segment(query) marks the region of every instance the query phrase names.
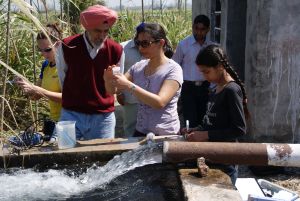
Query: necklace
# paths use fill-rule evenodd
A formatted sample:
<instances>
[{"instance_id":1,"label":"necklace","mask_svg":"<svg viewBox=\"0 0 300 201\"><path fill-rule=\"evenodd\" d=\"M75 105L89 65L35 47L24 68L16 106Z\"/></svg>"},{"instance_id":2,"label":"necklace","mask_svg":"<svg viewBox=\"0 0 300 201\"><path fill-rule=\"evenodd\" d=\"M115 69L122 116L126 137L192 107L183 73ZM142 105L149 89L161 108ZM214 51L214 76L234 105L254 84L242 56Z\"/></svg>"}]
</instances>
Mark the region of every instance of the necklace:
<instances>
[{"instance_id":1,"label":"necklace","mask_svg":"<svg viewBox=\"0 0 300 201\"><path fill-rule=\"evenodd\" d=\"M150 76L154 74L163 66L164 66L164 64L168 62L168 59L164 56L165 57L158 59L160 60L158 60L151 62L150 60L145 68L144 72L145 76Z\"/></svg>"},{"instance_id":2,"label":"necklace","mask_svg":"<svg viewBox=\"0 0 300 201\"><path fill-rule=\"evenodd\" d=\"M159 67L153 69L150 67L148 66L150 65L147 65L144 72L146 77L150 76L156 72L159 68Z\"/></svg>"}]
</instances>

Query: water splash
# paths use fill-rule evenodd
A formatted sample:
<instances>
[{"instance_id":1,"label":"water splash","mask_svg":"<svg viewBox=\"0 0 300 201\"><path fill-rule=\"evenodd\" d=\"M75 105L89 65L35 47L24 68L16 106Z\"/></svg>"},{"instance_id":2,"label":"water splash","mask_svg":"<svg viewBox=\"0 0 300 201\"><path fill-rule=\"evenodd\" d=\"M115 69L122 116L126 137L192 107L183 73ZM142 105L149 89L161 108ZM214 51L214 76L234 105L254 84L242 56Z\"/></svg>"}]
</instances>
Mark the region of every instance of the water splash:
<instances>
[{"instance_id":1,"label":"water splash","mask_svg":"<svg viewBox=\"0 0 300 201\"><path fill-rule=\"evenodd\" d=\"M119 155L117 155L104 166L101 167L95 166L90 167L84 174L77 176L66 174L65 170L53 170L51 169L46 172L36 172L31 169L21 170L16 171L10 174L4 173L0 175L0 183L1 189L0 200L49 200L66 199L73 195L78 195L84 192L87 192L97 188L103 188L111 181L117 177L126 173L131 170L145 165L158 163L162 163L162 143L151 143Z\"/></svg>"},{"instance_id":2,"label":"water splash","mask_svg":"<svg viewBox=\"0 0 300 201\"><path fill-rule=\"evenodd\" d=\"M79 177L82 184L86 184L83 186L84 190L89 190L99 186L104 185L108 183L113 179L120 175L124 174L129 171L142 166L150 164L161 163L162 161L162 143L152 143L142 146L137 149L126 152L120 155L117 155L104 166L97 169L89 169L86 174Z\"/></svg>"}]
</instances>

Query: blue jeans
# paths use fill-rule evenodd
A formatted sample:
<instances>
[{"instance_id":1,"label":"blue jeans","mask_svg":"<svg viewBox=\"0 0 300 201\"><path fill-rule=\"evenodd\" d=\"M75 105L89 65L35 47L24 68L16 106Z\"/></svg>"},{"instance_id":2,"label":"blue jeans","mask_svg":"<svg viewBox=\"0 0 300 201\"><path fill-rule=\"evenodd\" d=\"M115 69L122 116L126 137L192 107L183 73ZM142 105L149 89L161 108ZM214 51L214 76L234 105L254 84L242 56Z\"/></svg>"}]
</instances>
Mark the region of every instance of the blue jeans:
<instances>
[{"instance_id":1,"label":"blue jeans","mask_svg":"<svg viewBox=\"0 0 300 201\"><path fill-rule=\"evenodd\" d=\"M116 121L114 112L99 114L87 114L73 111L64 109L63 110L62 108L61 113L60 121L76 121L75 128L76 126L76 138L79 139L89 140L93 139L102 138L114 138L115 134L115 129Z\"/></svg>"}]
</instances>

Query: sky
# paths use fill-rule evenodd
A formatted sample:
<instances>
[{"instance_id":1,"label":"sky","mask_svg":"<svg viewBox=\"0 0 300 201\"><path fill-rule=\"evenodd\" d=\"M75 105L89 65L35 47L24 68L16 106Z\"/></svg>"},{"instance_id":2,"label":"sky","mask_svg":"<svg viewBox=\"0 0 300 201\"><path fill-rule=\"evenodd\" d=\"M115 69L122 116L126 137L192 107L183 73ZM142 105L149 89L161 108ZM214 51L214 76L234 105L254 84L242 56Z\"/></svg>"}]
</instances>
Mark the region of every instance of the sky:
<instances>
[{"instance_id":1,"label":"sky","mask_svg":"<svg viewBox=\"0 0 300 201\"><path fill-rule=\"evenodd\" d=\"M142 0L121 0L123 8L140 7L142 4ZM112 8L119 9L120 5L120 0L105 0L106 6L110 8ZM55 4L56 9L59 10L59 0L46 0L47 7L52 9ZM177 0L162 0L163 6L176 6L177 4ZM42 4L40 0L32 0L34 7L36 7L38 3L40 7L40 10L43 10L43 8ZM152 1L152 0L148 0L144 0L144 6L147 7L151 7ZM159 7L160 3L161 0L153 0L154 2L154 5L158 7ZM189 8L190 6L191 8L192 0L187 0L187 4ZM29 0L24 0L29 3L31 1ZM182 0L183 3L183 5L185 0ZM39 1L39 3L36 2Z\"/></svg>"},{"instance_id":2,"label":"sky","mask_svg":"<svg viewBox=\"0 0 300 201\"><path fill-rule=\"evenodd\" d=\"M141 6L142 4L142 0L122 0L122 6L127 7L132 7ZM120 0L105 0L107 6L111 8L115 7L119 7L120 3ZM165 5L177 5L177 0L162 0L164 6ZM146 6L150 6L152 4L152 0L144 0L144 5ZM160 0L154 0L154 4L158 5L160 4ZM191 5L192 1L193 0L187 0L187 4ZM184 2L184 1L185 0L181 1Z\"/></svg>"}]
</instances>

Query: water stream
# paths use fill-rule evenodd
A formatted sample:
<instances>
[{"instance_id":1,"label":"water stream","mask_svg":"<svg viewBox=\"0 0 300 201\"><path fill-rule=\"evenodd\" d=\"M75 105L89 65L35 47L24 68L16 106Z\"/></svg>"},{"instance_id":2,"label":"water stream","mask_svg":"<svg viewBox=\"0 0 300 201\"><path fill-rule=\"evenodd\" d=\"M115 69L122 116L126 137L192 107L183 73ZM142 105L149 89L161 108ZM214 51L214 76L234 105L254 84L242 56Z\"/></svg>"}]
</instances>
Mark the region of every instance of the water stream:
<instances>
[{"instance_id":1,"label":"water stream","mask_svg":"<svg viewBox=\"0 0 300 201\"><path fill-rule=\"evenodd\" d=\"M106 185L114 179L136 168L150 164L161 163L162 161L162 143L151 143L119 155L117 155L104 166L93 166L88 168L87 171L79 175L67 173L66 170L60 170L50 169L44 172L38 172L31 169L20 169L0 170L0 185L1 189L0 200L62 200L89 192L99 188L105 188Z\"/></svg>"}]
</instances>

